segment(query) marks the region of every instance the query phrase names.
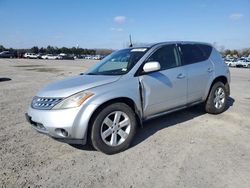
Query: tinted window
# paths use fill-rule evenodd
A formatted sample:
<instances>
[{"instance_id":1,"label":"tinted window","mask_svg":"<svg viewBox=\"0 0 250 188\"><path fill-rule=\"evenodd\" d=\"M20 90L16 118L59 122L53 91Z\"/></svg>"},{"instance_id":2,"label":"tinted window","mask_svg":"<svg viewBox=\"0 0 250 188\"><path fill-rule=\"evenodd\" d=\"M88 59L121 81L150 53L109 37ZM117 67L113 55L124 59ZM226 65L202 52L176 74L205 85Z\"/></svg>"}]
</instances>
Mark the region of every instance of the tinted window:
<instances>
[{"instance_id":1,"label":"tinted window","mask_svg":"<svg viewBox=\"0 0 250 188\"><path fill-rule=\"evenodd\" d=\"M169 45L162 47L152 54L147 61L148 62L152 61L156 61L160 63L161 67L161 70L169 69L175 67L177 67L179 64L178 54L176 49L175 46L176 45Z\"/></svg>"},{"instance_id":2,"label":"tinted window","mask_svg":"<svg viewBox=\"0 0 250 188\"><path fill-rule=\"evenodd\" d=\"M199 62L204 61L208 59L211 53L212 49L213 48L207 45L199 44L182 44L184 45L180 45L182 57L183 64L185 65Z\"/></svg>"},{"instance_id":3,"label":"tinted window","mask_svg":"<svg viewBox=\"0 0 250 188\"><path fill-rule=\"evenodd\" d=\"M202 50L206 60L207 59L210 57L212 51L212 47L207 45L201 44L196 45Z\"/></svg>"}]
</instances>

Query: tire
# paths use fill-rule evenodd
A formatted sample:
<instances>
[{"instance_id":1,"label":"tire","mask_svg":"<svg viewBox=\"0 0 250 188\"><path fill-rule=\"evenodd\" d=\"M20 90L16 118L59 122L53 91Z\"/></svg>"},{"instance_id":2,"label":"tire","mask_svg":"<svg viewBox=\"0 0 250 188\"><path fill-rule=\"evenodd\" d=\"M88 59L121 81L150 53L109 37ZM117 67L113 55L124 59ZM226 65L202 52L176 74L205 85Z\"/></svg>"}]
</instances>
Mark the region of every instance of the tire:
<instances>
[{"instance_id":1,"label":"tire","mask_svg":"<svg viewBox=\"0 0 250 188\"><path fill-rule=\"evenodd\" d=\"M225 111L226 109L227 101L228 97L228 93L225 86L222 82L216 82L212 87L210 91L209 95L205 103L205 110L207 113L214 114L219 114Z\"/></svg>"},{"instance_id":2,"label":"tire","mask_svg":"<svg viewBox=\"0 0 250 188\"><path fill-rule=\"evenodd\" d=\"M102 109L97 115L93 122L91 129L91 142L95 149L104 153L109 154L113 154L118 153L127 149L130 145L132 141L136 131L137 123L134 111L127 105L123 103L116 103L109 105ZM123 123L123 127L120 127L122 121ZM116 122L115 117L119 117Z\"/></svg>"}]
</instances>

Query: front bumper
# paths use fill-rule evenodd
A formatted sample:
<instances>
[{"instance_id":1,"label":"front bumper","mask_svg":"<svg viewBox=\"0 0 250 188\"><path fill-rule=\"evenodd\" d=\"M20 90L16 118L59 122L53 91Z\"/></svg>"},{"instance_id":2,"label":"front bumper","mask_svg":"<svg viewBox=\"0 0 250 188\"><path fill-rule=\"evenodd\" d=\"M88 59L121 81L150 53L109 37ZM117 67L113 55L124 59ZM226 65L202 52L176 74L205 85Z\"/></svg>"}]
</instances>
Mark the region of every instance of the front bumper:
<instances>
[{"instance_id":1,"label":"front bumper","mask_svg":"<svg viewBox=\"0 0 250 188\"><path fill-rule=\"evenodd\" d=\"M27 121L31 124L34 129L40 133L45 134L59 141L64 142L71 144L86 144L87 138L87 133L88 125L90 118L97 107L96 105L87 105L89 106L68 109L60 110L38 110L31 107L29 108L28 113L25 114Z\"/></svg>"}]
</instances>

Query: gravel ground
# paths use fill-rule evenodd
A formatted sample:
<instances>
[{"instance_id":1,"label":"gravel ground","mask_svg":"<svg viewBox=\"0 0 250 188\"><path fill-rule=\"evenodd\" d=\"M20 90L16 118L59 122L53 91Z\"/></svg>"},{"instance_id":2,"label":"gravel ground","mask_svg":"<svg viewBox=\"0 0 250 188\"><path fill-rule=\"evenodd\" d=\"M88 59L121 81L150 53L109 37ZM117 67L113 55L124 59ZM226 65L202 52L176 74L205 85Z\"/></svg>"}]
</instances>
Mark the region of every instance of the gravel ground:
<instances>
[{"instance_id":1,"label":"gravel ground","mask_svg":"<svg viewBox=\"0 0 250 188\"><path fill-rule=\"evenodd\" d=\"M7 187L140 187L229 187L250 188L250 182L250 69L231 69L232 76L230 105L225 113L218 115L210 115L203 112L201 106L194 107L164 116L146 123L144 127L138 130L132 147L124 152L111 156L95 151L89 146L78 147L58 142L33 130L25 120L24 115L35 93L44 85L54 80L58 80L70 75L79 74L95 63L94 61L81 60L71 61L0 59L0 165L0 187Z\"/></svg>"}]
</instances>

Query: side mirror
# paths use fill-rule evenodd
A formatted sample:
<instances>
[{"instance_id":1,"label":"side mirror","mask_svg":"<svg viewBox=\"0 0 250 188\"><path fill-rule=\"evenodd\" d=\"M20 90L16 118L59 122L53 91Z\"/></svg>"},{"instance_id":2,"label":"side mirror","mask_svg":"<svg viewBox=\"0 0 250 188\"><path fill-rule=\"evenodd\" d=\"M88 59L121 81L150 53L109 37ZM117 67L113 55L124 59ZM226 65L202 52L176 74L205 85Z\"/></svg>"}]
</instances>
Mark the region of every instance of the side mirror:
<instances>
[{"instance_id":1,"label":"side mirror","mask_svg":"<svg viewBox=\"0 0 250 188\"><path fill-rule=\"evenodd\" d=\"M144 72L149 73L147 72L152 72L157 71L161 69L161 67L159 63L160 62L148 62L144 64L143 69Z\"/></svg>"}]
</instances>

